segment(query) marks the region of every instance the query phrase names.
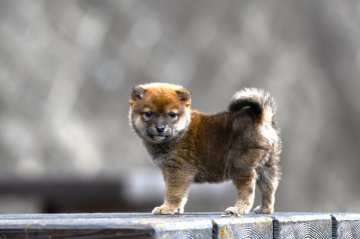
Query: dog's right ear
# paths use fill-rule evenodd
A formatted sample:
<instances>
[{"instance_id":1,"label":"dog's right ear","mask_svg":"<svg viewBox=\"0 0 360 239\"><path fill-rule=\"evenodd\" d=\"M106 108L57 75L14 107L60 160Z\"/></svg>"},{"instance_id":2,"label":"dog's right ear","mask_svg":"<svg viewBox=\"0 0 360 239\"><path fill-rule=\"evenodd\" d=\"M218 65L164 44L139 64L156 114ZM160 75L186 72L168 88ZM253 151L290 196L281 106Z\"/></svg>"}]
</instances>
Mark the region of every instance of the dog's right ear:
<instances>
[{"instance_id":1,"label":"dog's right ear","mask_svg":"<svg viewBox=\"0 0 360 239\"><path fill-rule=\"evenodd\" d=\"M143 98L146 92L146 88L145 90L141 85L136 85L138 86L134 86L132 89L130 104L130 105L134 105L133 104L135 101Z\"/></svg>"}]
</instances>

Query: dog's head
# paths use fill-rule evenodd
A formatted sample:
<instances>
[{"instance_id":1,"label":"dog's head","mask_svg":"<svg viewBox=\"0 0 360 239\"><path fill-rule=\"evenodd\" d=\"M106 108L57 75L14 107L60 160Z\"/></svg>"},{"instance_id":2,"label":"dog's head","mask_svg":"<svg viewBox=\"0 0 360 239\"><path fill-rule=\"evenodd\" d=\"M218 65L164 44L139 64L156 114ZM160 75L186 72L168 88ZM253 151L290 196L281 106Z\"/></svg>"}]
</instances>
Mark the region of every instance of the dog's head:
<instances>
[{"instance_id":1,"label":"dog's head","mask_svg":"<svg viewBox=\"0 0 360 239\"><path fill-rule=\"evenodd\" d=\"M190 91L183 87L178 85L163 83L152 83L148 84L138 85L133 87L131 95L129 117L130 124L141 138L149 142L156 143L166 142L178 137L184 132L185 132L190 122L190 114L191 95Z\"/></svg>"}]
</instances>

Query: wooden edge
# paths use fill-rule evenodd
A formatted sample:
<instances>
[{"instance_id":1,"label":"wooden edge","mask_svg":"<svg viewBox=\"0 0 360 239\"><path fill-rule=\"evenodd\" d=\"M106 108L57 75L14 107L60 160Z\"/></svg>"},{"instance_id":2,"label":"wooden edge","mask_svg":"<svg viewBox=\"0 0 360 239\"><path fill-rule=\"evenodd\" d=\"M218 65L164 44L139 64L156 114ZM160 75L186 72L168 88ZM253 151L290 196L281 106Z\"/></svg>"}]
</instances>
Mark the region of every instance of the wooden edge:
<instances>
[{"instance_id":1,"label":"wooden edge","mask_svg":"<svg viewBox=\"0 0 360 239\"><path fill-rule=\"evenodd\" d=\"M239 238L291 238L317 236L321 238L346 238L350 236L354 238L360 238L360 214L352 213L336 213L332 214L322 213L276 213L269 215L259 215L251 214L238 217L221 217L221 213L190 213L179 215L154 215L147 213L94 213L84 214L15 214L0 215L0 237L11 238L25 237L30 238L62 237L71 238L102 238L100 236L124 238L180 238L184 237L203 238L228 238L232 237Z\"/></svg>"}]
</instances>

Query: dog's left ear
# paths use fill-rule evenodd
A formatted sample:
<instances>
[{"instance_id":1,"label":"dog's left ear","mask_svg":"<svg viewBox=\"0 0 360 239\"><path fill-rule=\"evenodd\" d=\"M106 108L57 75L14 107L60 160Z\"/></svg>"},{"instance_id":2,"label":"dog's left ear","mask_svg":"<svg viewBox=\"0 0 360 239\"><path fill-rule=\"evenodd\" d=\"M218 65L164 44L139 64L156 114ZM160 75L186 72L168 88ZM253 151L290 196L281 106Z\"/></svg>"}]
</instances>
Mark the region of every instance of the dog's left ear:
<instances>
[{"instance_id":1,"label":"dog's left ear","mask_svg":"<svg viewBox=\"0 0 360 239\"><path fill-rule=\"evenodd\" d=\"M138 86L134 86L132 89L131 97L130 101L130 105L133 105L135 101L143 98L146 92L146 88L145 90L141 85L136 85Z\"/></svg>"},{"instance_id":2,"label":"dog's left ear","mask_svg":"<svg viewBox=\"0 0 360 239\"><path fill-rule=\"evenodd\" d=\"M183 88L179 90L176 90L176 92L180 100L180 101L184 102L186 107L190 106L191 102L191 93L188 89L184 88Z\"/></svg>"}]
</instances>

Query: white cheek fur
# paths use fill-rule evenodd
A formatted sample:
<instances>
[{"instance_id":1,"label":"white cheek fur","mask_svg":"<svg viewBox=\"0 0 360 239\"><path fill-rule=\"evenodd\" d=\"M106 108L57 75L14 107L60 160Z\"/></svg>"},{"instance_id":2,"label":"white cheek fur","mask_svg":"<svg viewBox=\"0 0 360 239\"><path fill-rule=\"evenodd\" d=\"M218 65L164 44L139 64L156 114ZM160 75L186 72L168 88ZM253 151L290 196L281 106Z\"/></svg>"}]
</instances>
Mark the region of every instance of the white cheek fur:
<instances>
[{"instance_id":1,"label":"white cheek fur","mask_svg":"<svg viewBox=\"0 0 360 239\"><path fill-rule=\"evenodd\" d=\"M174 130L177 132L179 132L187 128L190 122L190 110L188 109L186 109L183 117L180 117L179 121L174 125Z\"/></svg>"}]
</instances>

